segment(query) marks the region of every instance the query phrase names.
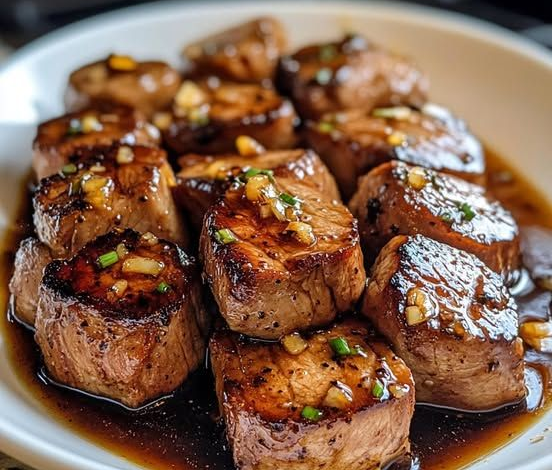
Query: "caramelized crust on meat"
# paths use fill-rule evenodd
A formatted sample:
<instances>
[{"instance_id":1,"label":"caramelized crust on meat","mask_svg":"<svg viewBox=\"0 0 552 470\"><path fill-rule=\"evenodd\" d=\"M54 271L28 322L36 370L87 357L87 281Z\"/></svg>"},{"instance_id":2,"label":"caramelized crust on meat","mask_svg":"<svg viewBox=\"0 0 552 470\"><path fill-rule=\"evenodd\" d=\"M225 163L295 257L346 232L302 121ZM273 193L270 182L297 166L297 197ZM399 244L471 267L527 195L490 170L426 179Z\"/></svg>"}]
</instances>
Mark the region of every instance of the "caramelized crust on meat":
<instances>
[{"instance_id":1,"label":"caramelized crust on meat","mask_svg":"<svg viewBox=\"0 0 552 470\"><path fill-rule=\"evenodd\" d=\"M143 113L148 118L152 116L155 111L163 109L169 106L181 83L181 78L178 72L166 63L157 61L136 62L132 57L112 55L105 59L97 62L85 65L71 73L65 96L65 104L67 111L77 111L104 103L112 104L117 103L135 108Z\"/></svg>"},{"instance_id":2,"label":"caramelized crust on meat","mask_svg":"<svg viewBox=\"0 0 552 470\"><path fill-rule=\"evenodd\" d=\"M311 150L296 149L285 151L268 151L256 156L244 156L233 154L216 156L204 155L187 155L178 160L182 167L177 176L177 185L173 191L177 202L187 211L194 226L201 227L204 215L207 210L224 192L235 177L252 168L273 170L275 177L294 177L330 199L339 201L339 193L333 177L317 155Z\"/></svg>"},{"instance_id":3,"label":"caramelized crust on meat","mask_svg":"<svg viewBox=\"0 0 552 470\"><path fill-rule=\"evenodd\" d=\"M487 198L483 188L453 176L394 161L381 165L360 179L358 191L351 200L349 206L353 214L358 218L361 236L369 261L374 260L381 249L390 239L399 234L413 235L418 233L473 254L495 271L507 277L520 267L520 260L518 228L511 214L497 202Z\"/></svg>"},{"instance_id":4,"label":"caramelized crust on meat","mask_svg":"<svg viewBox=\"0 0 552 470\"><path fill-rule=\"evenodd\" d=\"M192 67L191 73L195 75L213 75L241 82L260 82L273 79L279 56L285 48L287 41L283 25L273 17L262 17L223 31L186 46L183 52L184 57L189 61Z\"/></svg>"},{"instance_id":5,"label":"caramelized crust on meat","mask_svg":"<svg viewBox=\"0 0 552 470\"><path fill-rule=\"evenodd\" d=\"M187 235L180 216L172 199L171 188L175 185L174 175L167 161L165 152L159 149L140 146L115 145L115 146L78 151L72 159L75 163L71 173L54 175L42 180L33 198L34 214L33 218L38 238L50 248L55 256L64 257L76 252L88 242L116 227L131 228L141 231L150 231L159 236L181 244L187 244Z\"/></svg>"},{"instance_id":6,"label":"caramelized crust on meat","mask_svg":"<svg viewBox=\"0 0 552 470\"><path fill-rule=\"evenodd\" d=\"M192 152L203 153L226 153L235 151L235 139L242 134L250 136L269 149L293 148L297 140L294 129L297 124L297 117L291 103L279 95L272 89L253 84L242 84L212 78L195 82L190 80L184 82L183 87L187 87L187 95L181 100L176 96L169 121L160 123L166 144L175 152L181 154Z\"/></svg>"},{"instance_id":7,"label":"caramelized crust on meat","mask_svg":"<svg viewBox=\"0 0 552 470\"><path fill-rule=\"evenodd\" d=\"M337 42L304 47L291 56L281 58L278 74L278 81L281 89L292 97L295 105L301 117L315 119L326 113L349 109L361 109L368 110L381 106L404 104L420 106L425 102L428 88L428 81L425 75L408 60L375 46L362 37L354 35Z\"/></svg>"},{"instance_id":8,"label":"caramelized crust on meat","mask_svg":"<svg viewBox=\"0 0 552 470\"><path fill-rule=\"evenodd\" d=\"M48 372L58 382L98 395L116 400L130 407L137 407L164 394L172 393L203 360L208 326L207 316L201 302L199 275L194 261L175 245L147 234L142 236L131 230L111 232L89 244L69 260L55 260L47 266L40 289L35 338L41 349ZM102 258L108 253L118 253L113 265L102 267Z\"/></svg>"},{"instance_id":9,"label":"caramelized crust on meat","mask_svg":"<svg viewBox=\"0 0 552 470\"><path fill-rule=\"evenodd\" d=\"M517 308L514 300L498 275L486 267L475 256L419 235L394 237L383 249L372 270L362 311L392 344L395 351L412 370L416 386L416 401L474 411L483 411L518 402L525 397L523 351L522 341L517 337Z\"/></svg>"},{"instance_id":10,"label":"caramelized crust on meat","mask_svg":"<svg viewBox=\"0 0 552 470\"><path fill-rule=\"evenodd\" d=\"M336 470L361 470L381 468L409 448L408 433L414 406L413 382L410 372L403 362L359 320L347 320L328 329L305 336L306 350L292 356L280 343L258 343L227 331L215 333L210 343L211 358L221 412L226 422L228 438L237 468L244 470L286 469L305 470L316 468L330 468ZM355 351L355 355L337 356L328 341L341 337ZM323 413L318 421L305 419L301 415L305 406L312 406ZM350 399L332 401L327 398L336 388L350 392Z\"/></svg>"},{"instance_id":11,"label":"caramelized crust on meat","mask_svg":"<svg viewBox=\"0 0 552 470\"><path fill-rule=\"evenodd\" d=\"M308 143L321 157L335 176L343 196L348 199L355 192L358 178L380 164L392 160L396 160L456 175L475 183L485 183L485 158L481 144L468 130L464 123L453 116L445 109L432 104L425 104L420 111L405 107L387 108L377 108L370 112L354 110L325 115L320 121L308 121L305 130L305 136Z\"/></svg>"},{"instance_id":12,"label":"caramelized crust on meat","mask_svg":"<svg viewBox=\"0 0 552 470\"><path fill-rule=\"evenodd\" d=\"M51 262L52 258L50 251L47 246L42 243L34 237L30 237L25 239L21 242L15 257L13 274L9 284L9 290L13 300L13 313L18 320L32 327L34 324L38 300L38 292L40 283L42 279L43 271L47 264Z\"/></svg>"},{"instance_id":13,"label":"caramelized crust on meat","mask_svg":"<svg viewBox=\"0 0 552 470\"><path fill-rule=\"evenodd\" d=\"M117 106L103 106L97 109L90 109L68 114L45 122L39 125L33 144L33 168L38 180L59 172L68 161L70 156L77 149L82 147L89 148L96 146L106 146L117 142L132 145L158 145L160 138L159 130L145 121L141 114L127 107Z\"/></svg>"},{"instance_id":14,"label":"caramelized crust on meat","mask_svg":"<svg viewBox=\"0 0 552 470\"><path fill-rule=\"evenodd\" d=\"M243 185L236 185L230 188L220 200L206 212L200 241L200 249L206 275L222 315L233 330L259 338L274 339L295 330L323 325L332 321L337 313L350 310L363 292L365 281L365 274L357 229L357 223L345 206L336 201L331 201L300 180L282 177L275 180L278 190L301 200L299 220L309 225L314 239L310 244L299 241L288 231L288 222L279 220L272 215L261 217L258 206L245 197ZM237 242L224 244L219 241L217 231L229 229L237 237Z\"/></svg>"}]
</instances>

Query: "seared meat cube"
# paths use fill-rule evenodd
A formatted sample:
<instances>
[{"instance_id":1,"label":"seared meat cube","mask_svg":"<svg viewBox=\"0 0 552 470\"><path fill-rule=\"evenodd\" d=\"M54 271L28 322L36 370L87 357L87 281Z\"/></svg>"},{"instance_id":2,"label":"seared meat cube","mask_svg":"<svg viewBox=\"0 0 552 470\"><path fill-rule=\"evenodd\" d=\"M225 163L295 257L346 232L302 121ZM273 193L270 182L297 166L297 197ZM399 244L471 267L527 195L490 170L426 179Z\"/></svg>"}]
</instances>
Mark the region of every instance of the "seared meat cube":
<instances>
[{"instance_id":1,"label":"seared meat cube","mask_svg":"<svg viewBox=\"0 0 552 470\"><path fill-rule=\"evenodd\" d=\"M196 82L189 80L185 81L175 98L171 113L159 113L154 118L154 122L162 131L165 142L175 153L225 153L234 151L235 139L241 135L250 135L268 149L292 148L296 142L295 127L297 123L297 117L291 103L277 94L274 90L254 84L243 84L221 81L215 78Z\"/></svg>"},{"instance_id":2,"label":"seared meat cube","mask_svg":"<svg viewBox=\"0 0 552 470\"><path fill-rule=\"evenodd\" d=\"M234 27L203 39L186 47L183 52L184 57L191 63L192 67L191 73L197 75L214 75L219 77L242 82L260 82L273 79L279 56L286 47L286 35L282 24L274 18L268 17L262 17Z\"/></svg>"},{"instance_id":3,"label":"seared meat cube","mask_svg":"<svg viewBox=\"0 0 552 470\"><path fill-rule=\"evenodd\" d=\"M493 270L509 278L520 266L519 234L516 223L509 212L498 203L487 198L483 188L453 176L394 161L378 167L359 180L359 188L348 205L359 221L361 237L369 262L374 260L381 249L390 239L399 234L413 235L418 233L475 255Z\"/></svg>"},{"instance_id":4,"label":"seared meat cube","mask_svg":"<svg viewBox=\"0 0 552 470\"><path fill-rule=\"evenodd\" d=\"M280 177L275 180L271 172L254 173L239 178L245 183L235 183L216 204L210 207L205 216L200 241L200 248L206 276L222 314L232 330L259 338L276 339L295 330L319 326L331 322L338 313L351 309L365 288L365 274L356 221L346 207L337 201L330 199L294 177Z\"/></svg>"},{"instance_id":5,"label":"seared meat cube","mask_svg":"<svg viewBox=\"0 0 552 470\"><path fill-rule=\"evenodd\" d=\"M414 409L414 386L410 372L401 359L394 355L385 343L357 320L347 320L328 329L302 337L296 334L283 339L282 344L254 342L229 331L216 332L209 345L220 409L226 422L228 438L236 466L239 470L298 469L330 468L334 470L363 470L381 468L409 449L409 428Z\"/></svg>"},{"instance_id":6,"label":"seared meat cube","mask_svg":"<svg viewBox=\"0 0 552 470\"><path fill-rule=\"evenodd\" d=\"M200 280L195 261L174 244L157 238L150 233L141 235L131 230L110 232L87 245L69 260L55 260L46 267L40 289L35 338L42 352L48 373L56 381L98 395L116 400L130 407L136 407L174 390L203 362L208 324L207 315L202 304Z\"/></svg>"},{"instance_id":7,"label":"seared meat cube","mask_svg":"<svg viewBox=\"0 0 552 470\"><path fill-rule=\"evenodd\" d=\"M473 255L420 235L395 237L385 246L373 267L362 311L391 343L396 354L400 356L412 370L416 387L416 401L473 411L483 411L518 402L525 397L523 351L523 344L517 336L517 307L499 275L489 269Z\"/></svg>"},{"instance_id":8,"label":"seared meat cube","mask_svg":"<svg viewBox=\"0 0 552 470\"><path fill-rule=\"evenodd\" d=\"M97 109L90 109L65 115L45 122L39 125L37 133L33 143L33 168L38 180L59 172L68 161L70 155L78 148L110 145L117 142L125 144L155 145L159 143L160 137L158 129L144 120L139 113L127 107L109 107L103 106Z\"/></svg>"},{"instance_id":9,"label":"seared meat cube","mask_svg":"<svg viewBox=\"0 0 552 470\"><path fill-rule=\"evenodd\" d=\"M234 154L216 156L198 155L187 155L180 159L181 169L177 176L177 185L174 191L176 202L185 208L195 226L200 228L205 212L220 196L230 184L235 177L252 169L272 170L275 177L295 177L330 199L339 200L339 193L333 177L317 155L310 150L297 149L285 151L269 151L252 156L245 156Z\"/></svg>"},{"instance_id":10,"label":"seared meat cube","mask_svg":"<svg viewBox=\"0 0 552 470\"><path fill-rule=\"evenodd\" d=\"M380 48L357 35L351 35L338 42L304 47L292 55L281 59L278 74L278 82L281 89L291 96L301 117L315 119L326 113L350 109L370 110L379 106L392 106L402 104L420 106L425 102L428 88L428 81L424 74L410 61Z\"/></svg>"},{"instance_id":11,"label":"seared meat cube","mask_svg":"<svg viewBox=\"0 0 552 470\"><path fill-rule=\"evenodd\" d=\"M14 272L9 284L9 289L12 299L13 313L19 321L29 326L34 326L34 323L38 300L38 291L40 283L42 279L43 271L47 264L51 262L52 258L50 251L47 246L42 243L35 238L31 237L25 239L21 242L14 261Z\"/></svg>"},{"instance_id":12,"label":"seared meat cube","mask_svg":"<svg viewBox=\"0 0 552 470\"><path fill-rule=\"evenodd\" d=\"M33 198L34 214L33 218L38 238L50 248L55 257L65 257L77 251L88 242L117 226L123 228L129 227L143 232L150 231L159 236L186 245L187 239L181 219L172 198L171 189L175 184L174 175L167 161L165 152L159 149L140 146L115 145L111 147L99 148L77 153L75 162L65 167L63 173L54 175L42 180Z\"/></svg>"},{"instance_id":13,"label":"seared meat cube","mask_svg":"<svg viewBox=\"0 0 552 470\"><path fill-rule=\"evenodd\" d=\"M155 111L163 109L169 106L181 83L179 72L164 62L153 61L139 62L129 56L115 55L110 55L107 59L86 65L71 73L65 97L65 106L68 111L77 111L104 103L117 103L135 108L143 113L148 118L152 116Z\"/></svg>"},{"instance_id":14,"label":"seared meat cube","mask_svg":"<svg viewBox=\"0 0 552 470\"><path fill-rule=\"evenodd\" d=\"M316 150L335 176L344 198L350 198L356 189L358 178L380 164L392 160L399 160L404 162L453 174L478 184L485 183L485 158L481 144L467 129L464 123L453 116L445 109L432 104L427 104L419 111L407 107L379 108L367 112L356 110L325 115L320 121L308 121L305 130L305 137L310 147Z\"/></svg>"}]
</instances>

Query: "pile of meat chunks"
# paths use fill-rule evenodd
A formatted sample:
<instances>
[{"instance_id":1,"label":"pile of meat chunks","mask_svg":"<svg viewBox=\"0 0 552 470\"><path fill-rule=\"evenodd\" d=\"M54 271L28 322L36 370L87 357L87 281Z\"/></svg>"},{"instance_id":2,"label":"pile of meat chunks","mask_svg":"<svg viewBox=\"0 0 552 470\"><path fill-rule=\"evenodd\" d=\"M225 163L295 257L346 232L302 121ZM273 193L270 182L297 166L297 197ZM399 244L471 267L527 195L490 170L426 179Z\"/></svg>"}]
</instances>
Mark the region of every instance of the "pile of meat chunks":
<instances>
[{"instance_id":1,"label":"pile of meat chunks","mask_svg":"<svg viewBox=\"0 0 552 470\"><path fill-rule=\"evenodd\" d=\"M66 98L67 114L40 124L34 143L33 166L38 180L33 196L35 235L21 242L10 287L17 318L33 328L49 374L57 382L137 408L175 390L202 361L208 347L219 403L236 465L239 469L378 469L409 451L409 427L416 402L471 411L486 411L519 402L525 398L523 348L518 332L516 305L508 289L520 267L518 229L510 213L485 194L485 153L464 123L442 107L428 102L428 78L409 59L393 54L356 34L338 41L305 47L289 55L285 31L277 19L259 18L185 47L183 73L162 62L139 62L130 56L114 55L71 73ZM219 311L210 314L204 304L204 285L210 289Z\"/></svg>"}]
</instances>

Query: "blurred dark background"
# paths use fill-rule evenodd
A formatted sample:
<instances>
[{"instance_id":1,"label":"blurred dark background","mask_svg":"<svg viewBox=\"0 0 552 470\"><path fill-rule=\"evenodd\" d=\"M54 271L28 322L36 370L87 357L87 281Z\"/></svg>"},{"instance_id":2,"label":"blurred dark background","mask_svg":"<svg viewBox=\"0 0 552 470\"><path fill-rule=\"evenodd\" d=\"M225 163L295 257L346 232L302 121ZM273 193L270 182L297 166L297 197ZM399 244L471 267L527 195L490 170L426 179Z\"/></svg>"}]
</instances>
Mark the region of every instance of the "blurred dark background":
<instances>
[{"instance_id":1,"label":"blurred dark background","mask_svg":"<svg viewBox=\"0 0 552 470\"><path fill-rule=\"evenodd\" d=\"M0 0L0 42L11 48L15 48L51 30L85 17L132 4L145 3L146 0L84 0ZM525 35L552 48L552 0L487 0L483 1L467 0L421 0L412 2L464 13L482 19L490 21Z\"/></svg>"}]
</instances>

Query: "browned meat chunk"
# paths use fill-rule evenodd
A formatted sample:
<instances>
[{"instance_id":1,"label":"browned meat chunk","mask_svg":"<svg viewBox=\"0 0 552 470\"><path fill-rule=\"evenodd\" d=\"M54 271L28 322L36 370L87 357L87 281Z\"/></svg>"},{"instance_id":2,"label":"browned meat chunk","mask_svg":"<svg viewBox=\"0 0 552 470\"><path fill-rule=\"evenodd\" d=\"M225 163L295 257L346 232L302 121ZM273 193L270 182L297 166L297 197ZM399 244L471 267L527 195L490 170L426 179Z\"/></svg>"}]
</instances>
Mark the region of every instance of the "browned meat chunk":
<instances>
[{"instance_id":1,"label":"browned meat chunk","mask_svg":"<svg viewBox=\"0 0 552 470\"><path fill-rule=\"evenodd\" d=\"M47 370L55 381L98 395L116 400L130 407L137 407L162 395L172 392L203 362L208 324L206 312L201 304L199 275L194 260L169 241L159 240L150 233L142 235L130 230L112 232L87 245L70 260L55 260L47 266L40 289L35 338L42 352Z\"/></svg>"},{"instance_id":2,"label":"browned meat chunk","mask_svg":"<svg viewBox=\"0 0 552 470\"><path fill-rule=\"evenodd\" d=\"M31 237L22 241L16 254L14 265L14 272L9 284L9 290L12 297L13 313L19 321L29 326L34 326L34 323L38 300L38 291L40 283L42 279L43 271L46 266L52 259L50 251L47 247L35 238Z\"/></svg>"},{"instance_id":3,"label":"browned meat chunk","mask_svg":"<svg viewBox=\"0 0 552 470\"><path fill-rule=\"evenodd\" d=\"M128 56L110 55L107 59L83 66L75 71L70 75L68 87L65 97L65 106L68 111L77 111L103 103L115 103L130 106L142 112L148 118L152 116L155 111L163 109L169 106L181 83L180 73L166 63L153 61L139 62Z\"/></svg>"},{"instance_id":4,"label":"browned meat chunk","mask_svg":"<svg viewBox=\"0 0 552 470\"><path fill-rule=\"evenodd\" d=\"M453 174L479 184L485 183L485 158L481 144L468 130L464 123L453 116L445 109L432 104L427 104L419 111L406 107L376 108L369 112L359 110L327 114L319 121L308 121L305 130L305 136L308 143L321 157L335 176L344 198L350 198L356 189L358 178L380 164L392 160L399 160L404 162Z\"/></svg>"},{"instance_id":5,"label":"browned meat chunk","mask_svg":"<svg viewBox=\"0 0 552 470\"><path fill-rule=\"evenodd\" d=\"M184 57L191 63L192 67L191 73L198 75L213 75L232 80L243 82L260 82L273 79L278 59L286 46L286 35L282 24L274 18L268 17L262 17L234 27L203 39L186 47L183 52Z\"/></svg>"},{"instance_id":6,"label":"browned meat chunk","mask_svg":"<svg viewBox=\"0 0 552 470\"><path fill-rule=\"evenodd\" d=\"M270 470L279 469L308 470L316 468L330 468L334 470L365 470L382 468L409 448L408 433L414 407L413 381L410 372L401 359L394 355L386 345L357 320L349 320L303 338L297 335L284 338L282 343L258 343L227 331L215 333L210 343L211 358L221 412L226 422L228 438L236 466L241 470Z\"/></svg>"},{"instance_id":7,"label":"browned meat chunk","mask_svg":"<svg viewBox=\"0 0 552 470\"><path fill-rule=\"evenodd\" d=\"M362 311L392 344L395 351L411 369L415 380L417 401L472 411L483 411L518 402L525 397L523 351L522 341L517 337L517 307L499 275L490 270L474 256L420 235L396 237L385 246L373 267Z\"/></svg>"},{"instance_id":8,"label":"browned meat chunk","mask_svg":"<svg viewBox=\"0 0 552 470\"><path fill-rule=\"evenodd\" d=\"M70 155L78 148L84 147L89 148L100 145L110 145L117 142L132 145L155 145L159 143L160 137L158 129L145 121L139 114L130 108L122 107L104 107L100 109L91 109L79 112L67 114L40 124L33 145L33 168L38 180L59 172L68 161Z\"/></svg>"},{"instance_id":9,"label":"browned meat chunk","mask_svg":"<svg viewBox=\"0 0 552 470\"><path fill-rule=\"evenodd\" d=\"M165 152L159 149L140 146L117 145L78 153L75 162L64 168L64 172L42 180L33 198L34 214L33 218L38 238L50 248L56 257L65 257L77 251L88 242L116 227L131 228L144 232L148 231L177 243L186 244L187 238L181 219L172 198L171 189L175 184L174 175L167 161Z\"/></svg>"},{"instance_id":10,"label":"browned meat chunk","mask_svg":"<svg viewBox=\"0 0 552 470\"><path fill-rule=\"evenodd\" d=\"M418 167L413 167L397 161L381 165L359 180L359 187L349 204L351 211L358 218L361 236L369 261L373 261L383 246L397 234L413 235L418 233L473 254L495 271L509 277L520 267L520 258L518 228L510 213L497 202L487 199L483 188L453 176Z\"/></svg>"},{"instance_id":11,"label":"browned meat chunk","mask_svg":"<svg viewBox=\"0 0 552 470\"><path fill-rule=\"evenodd\" d=\"M402 104L421 106L425 101L428 88L428 80L418 68L408 60L380 48L357 35L349 36L338 42L304 47L291 56L282 58L279 66L278 79L280 88L292 97L300 116L315 119L328 112L340 111L346 109L359 109L370 110L379 106L392 106Z\"/></svg>"},{"instance_id":12,"label":"browned meat chunk","mask_svg":"<svg viewBox=\"0 0 552 470\"><path fill-rule=\"evenodd\" d=\"M276 339L295 330L323 325L332 321L338 313L351 309L364 290L365 274L357 229L357 223L345 206L335 200L331 200L296 178L279 178L275 180L271 174L244 175L243 182L234 184L217 203L210 208L205 215L200 242L200 248L207 280L211 287L221 313L232 330L259 338Z\"/></svg>"},{"instance_id":13,"label":"browned meat chunk","mask_svg":"<svg viewBox=\"0 0 552 470\"><path fill-rule=\"evenodd\" d=\"M268 149L292 148L296 142L295 127L298 119L291 103L277 94L274 90L254 84L242 84L222 81L212 78L196 82L189 80L185 81L175 98L171 113L158 113L153 121L162 131L165 142L175 153L226 153L235 151L235 139L241 135L249 135Z\"/></svg>"},{"instance_id":14,"label":"browned meat chunk","mask_svg":"<svg viewBox=\"0 0 552 470\"><path fill-rule=\"evenodd\" d=\"M184 207L196 228L201 226L205 212L224 192L235 178L248 171L272 170L275 177L295 177L330 199L339 200L339 193L333 177L317 155L310 150L297 149L285 151L268 151L252 156L245 156L234 154L216 156L196 155L188 155L180 159L181 169L177 176L177 185L174 192L177 203Z\"/></svg>"}]
</instances>

